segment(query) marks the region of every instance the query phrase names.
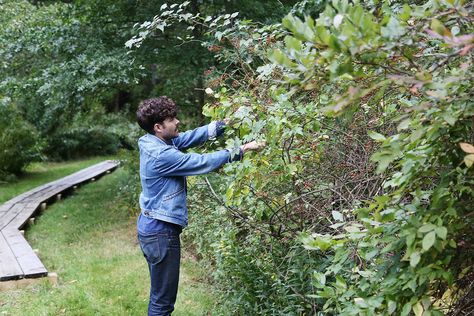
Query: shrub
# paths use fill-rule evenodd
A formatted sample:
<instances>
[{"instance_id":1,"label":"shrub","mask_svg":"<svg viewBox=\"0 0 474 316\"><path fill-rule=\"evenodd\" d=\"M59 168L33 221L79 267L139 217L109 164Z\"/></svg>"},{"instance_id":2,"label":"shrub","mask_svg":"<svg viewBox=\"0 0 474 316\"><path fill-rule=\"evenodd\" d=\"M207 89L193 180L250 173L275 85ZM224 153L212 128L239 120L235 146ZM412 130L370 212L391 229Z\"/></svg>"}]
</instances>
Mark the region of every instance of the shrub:
<instances>
[{"instance_id":1,"label":"shrub","mask_svg":"<svg viewBox=\"0 0 474 316\"><path fill-rule=\"evenodd\" d=\"M9 174L18 174L30 163L40 158L38 151L37 134L33 126L25 121L15 105L7 99L1 99L0 104L0 177L5 177Z\"/></svg>"},{"instance_id":2,"label":"shrub","mask_svg":"<svg viewBox=\"0 0 474 316\"><path fill-rule=\"evenodd\" d=\"M471 19L473 8L469 2L440 0L402 4L397 1L367 2L332 1L316 19L307 16L303 19L291 14L283 20L283 25L263 26L233 20L237 15L206 18L183 13L178 8L156 16L153 23L144 24L143 29L161 29L172 21L209 21L210 48L226 66L213 69L212 100L204 109L205 114L214 118L230 117L234 123L226 133L229 148L254 139L267 141L267 148L259 155L250 154L240 163L225 165L221 178L191 185L190 209L197 212L188 233L196 242L198 250L215 270L215 280L221 287L223 301L233 305L230 313L245 315L259 314L378 315L431 315L471 313L473 304L473 241L472 237L474 192L474 145L472 91L474 31Z\"/></svg>"},{"instance_id":3,"label":"shrub","mask_svg":"<svg viewBox=\"0 0 474 316\"><path fill-rule=\"evenodd\" d=\"M46 154L53 159L69 159L97 155L113 154L117 152L120 146L120 140L117 135L104 128L98 127L91 128L87 127L79 128L81 127L58 132L48 139L48 143L45 149Z\"/></svg>"},{"instance_id":4,"label":"shrub","mask_svg":"<svg viewBox=\"0 0 474 316\"><path fill-rule=\"evenodd\" d=\"M47 138L44 153L49 157L53 159L68 159L96 155L113 154L117 153L120 148L130 149L134 147L136 140L134 136L137 132L138 126L127 121L124 114L105 113L105 111L96 105L91 112L76 114L72 120L70 125L63 127Z\"/></svg>"}]
</instances>

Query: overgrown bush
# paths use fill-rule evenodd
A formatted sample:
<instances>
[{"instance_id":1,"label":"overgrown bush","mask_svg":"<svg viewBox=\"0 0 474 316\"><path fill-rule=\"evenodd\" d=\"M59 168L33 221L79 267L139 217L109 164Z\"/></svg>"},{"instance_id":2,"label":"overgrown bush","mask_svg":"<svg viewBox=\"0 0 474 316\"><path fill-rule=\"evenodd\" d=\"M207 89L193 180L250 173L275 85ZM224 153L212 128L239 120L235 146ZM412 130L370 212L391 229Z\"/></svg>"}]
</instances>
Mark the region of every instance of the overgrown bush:
<instances>
[{"instance_id":1,"label":"overgrown bush","mask_svg":"<svg viewBox=\"0 0 474 316\"><path fill-rule=\"evenodd\" d=\"M120 138L105 128L100 127L92 128L83 127L85 128L76 128L55 133L54 135L48 139L48 144L45 150L46 154L53 159L62 159L66 160L74 158L84 157L103 154L115 154L118 150L120 146Z\"/></svg>"},{"instance_id":2,"label":"overgrown bush","mask_svg":"<svg viewBox=\"0 0 474 316\"><path fill-rule=\"evenodd\" d=\"M46 139L45 143L44 153L52 159L68 159L95 155L116 154L120 148L133 149L136 139L132 136L136 135L138 127L134 124L124 120L125 113L113 114L115 113L106 113L99 105L89 112L81 113L77 113L70 122L69 126L54 133Z\"/></svg>"},{"instance_id":3,"label":"overgrown bush","mask_svg":"<svg viewBox=\"0 0 474 316\"><path fill-rule=\"evenodd\" d=\"M218 179L195 181L190 187L191 226L186 233L196 241L198 251L214 269L215 282L221 286L222 301L229 314L246 315L258 314L381 315L468 315L474 306L473 281L473 214L471 207L474 201L474 144L472 93L474 28L471 17L474 9L471 3L440 0L402 4L390 1L366 2L333 1L316 17L289 14L280 25L264 26L236 20L237 14L212 17L182 13L182 5L158 14L153 21L142 26L144 30L162 30L174 21L192 23L208 28L210 39L207 45L221 63L208 71L210 100L203 113L214 118L231 117L225 146L231 147L254 139L267 141L267 149L257 155L250 154L240 163L226 165Z\"/></svg>"},{"instance_id":4,"label":"overgrown bush","mask_svg":"<svg viewBox=\"0 0 474 316\"><path fill-rule=\"evenodd\" d=\"M0 99L0 178L4 178L9 174L18 174L30 163L39 159L39 155L37 139L37 134L34 127L23 119L21 114L9 99Z\"/></svg>"}]
</instances>

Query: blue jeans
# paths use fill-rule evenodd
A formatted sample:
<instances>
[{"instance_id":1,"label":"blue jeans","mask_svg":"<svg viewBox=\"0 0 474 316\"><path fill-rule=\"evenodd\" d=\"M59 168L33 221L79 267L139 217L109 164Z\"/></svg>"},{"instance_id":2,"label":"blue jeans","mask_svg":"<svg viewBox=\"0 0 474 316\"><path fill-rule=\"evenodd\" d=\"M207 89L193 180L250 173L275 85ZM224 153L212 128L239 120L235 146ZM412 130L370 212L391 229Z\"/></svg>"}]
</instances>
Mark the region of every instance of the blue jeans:
<instances>
[{"instance_id":1,"label":"blue jeans","mask_svg":"<svg viewBox=\"0 0 474 316\"><path fill-rule=\"evenodd\" d=\"M171 230L165 230L148 235L137 234L140 246L148 264L150 275L151 284L150 291L150 296L148 308L148 316L168 316L173 312L176 299L178 286L180 265L180 243L179 232Z\"/></svg>"}]
</instances>

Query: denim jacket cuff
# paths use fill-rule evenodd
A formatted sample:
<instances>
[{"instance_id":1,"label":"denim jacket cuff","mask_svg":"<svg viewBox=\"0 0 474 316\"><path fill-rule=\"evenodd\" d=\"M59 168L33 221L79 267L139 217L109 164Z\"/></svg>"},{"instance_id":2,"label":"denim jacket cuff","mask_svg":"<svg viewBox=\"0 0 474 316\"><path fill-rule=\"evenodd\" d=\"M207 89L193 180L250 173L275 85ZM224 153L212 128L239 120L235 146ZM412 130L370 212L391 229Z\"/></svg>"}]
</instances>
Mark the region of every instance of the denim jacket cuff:
<instances>
[{"instance_id":1,"label":"denim jacket cuff","mask_svg":"<svg viewBox=\"0 0 474 316\"><path fill-rule=\"evenodd\" d=\"M212 121L208 126L208 137L209 139L213 139L220 136L224 133L224 130L226 125L224 121Z\"/></svg>"},{"instance_id":2,"label":"denim jacket cuff","mask_svg":"<svg viewBox=\"0 0 474 316\"><path fill-rule=\"evenodd\" d=\"M216 135L217 137L221 136L224 132L225 131L226 123L223 121L217 121L216 124Z\"/></svg>"},{"instance_id":3,"label":"denim jacket cuff","mask_svg":"<svg viewBox=\"0 0 474 316\"><path fill-rule=\"evenodd\" d=\"M235 148L231 150L227 150L231 153L230 154L229 162L241 161L243 158L244 153L241 147L235 147Z\"/></svg>"}]
</instances>

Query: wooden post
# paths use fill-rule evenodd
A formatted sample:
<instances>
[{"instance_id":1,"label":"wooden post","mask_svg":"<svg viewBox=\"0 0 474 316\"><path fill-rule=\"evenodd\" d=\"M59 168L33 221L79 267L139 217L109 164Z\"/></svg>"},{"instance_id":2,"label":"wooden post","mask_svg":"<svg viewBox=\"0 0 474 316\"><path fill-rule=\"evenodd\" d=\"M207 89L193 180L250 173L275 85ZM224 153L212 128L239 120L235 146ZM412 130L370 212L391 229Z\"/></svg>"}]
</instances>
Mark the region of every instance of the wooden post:
<instances>
[{"instance_id":1,"label":"wooden post","mask_svg":"<svg viewBox=\"0 0 474 316\"><path fill-rule=\"evenodd\" d=\"M41 206L41 211L44 211L46 209L47 205L47 204L48 203L45 202L41 203L41 204L40 208Z\"/></svg>"},{"instance_id":2,"label":"wooden post","mask_svg":"<svg viewBox=\"0 0 474 316\"><path fill-rule=\"evenodd\" d=\"M57 273L53 272L48 272L48 278L52 286L56 287L57 285L58 287L58 283L59 279Z\"/></svg>"},{"instance_id":3,"label":"wooden post","mask_svg":"<svg viewBox=\"0 0 474 316\"><path fill-rule=\"evenodd\" d=\"M32 226L33 225L35 224L35 219L36 218L32 217L28 219L28 224Z\"/></svg>"},{"instance_id":4,"label":"wooden post","mask_svg":"<svg viewBox=\"0 0 474 316\"><path fill-rule=\"evenodd\" d=\"M57 194L56 197L56 201L62 200L61 199L61 194Z\"/></svg>"}]
</instances>

